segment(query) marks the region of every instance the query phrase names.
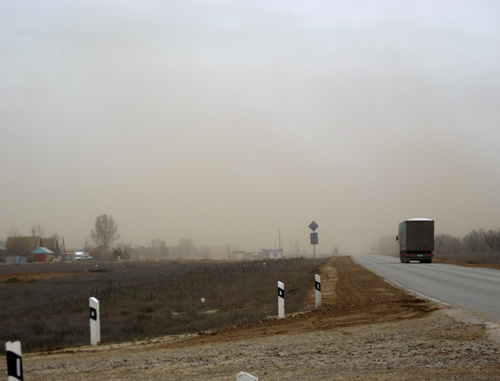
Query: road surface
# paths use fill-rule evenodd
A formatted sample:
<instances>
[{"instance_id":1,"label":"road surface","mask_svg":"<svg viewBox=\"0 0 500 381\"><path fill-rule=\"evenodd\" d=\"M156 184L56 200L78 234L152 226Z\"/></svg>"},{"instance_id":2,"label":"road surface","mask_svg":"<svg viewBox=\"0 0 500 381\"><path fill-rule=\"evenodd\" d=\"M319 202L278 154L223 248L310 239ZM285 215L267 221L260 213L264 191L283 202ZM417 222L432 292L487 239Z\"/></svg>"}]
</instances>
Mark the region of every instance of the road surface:
<instances>
[{"instance_id":1,"label":"road surface","mask_svg":"<svg viewBox=\"0 0 500 381\"><path fill-rule=\"evenodd\" d=\"M352 257L356 262L402 287L406 289L460 308L471 313L483 320L500 325L500 271L493 269L477 267L465 267L448 264L435 263L429 264L414 262L403 265L397 257L377 255L357 255Z\"/></svg>"}]
</instances>

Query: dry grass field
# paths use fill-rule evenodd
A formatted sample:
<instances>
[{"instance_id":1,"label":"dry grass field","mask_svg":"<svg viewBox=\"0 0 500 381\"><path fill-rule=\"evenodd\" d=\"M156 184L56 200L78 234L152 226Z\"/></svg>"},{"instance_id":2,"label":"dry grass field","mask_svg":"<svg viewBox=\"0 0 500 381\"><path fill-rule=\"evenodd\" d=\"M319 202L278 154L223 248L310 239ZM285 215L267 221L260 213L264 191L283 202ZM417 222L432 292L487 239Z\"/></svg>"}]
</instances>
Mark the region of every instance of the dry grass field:
<instances>
[{"instance_id":1,"label":"dry grass field","mask_svg":"<svg viewBox=\"0 0 500 381\"><path fill-rule=\"evenodd\" d=\"M195 263L160 262L154 263L111 263L91 261L86 262L13 265L0 266L0 338L1 342L21 340L24 352L54 349L88 344L90 340L88 299L92 296L100 300L102 343L108 343L139 340L165 335L197 332L250 322L277 314L277 280L285 283L286 313L307 310L313 306L305 305L305 293L314 287L314 273L326 260L318 260L315 267L312 259L299 258L286 260L228 263L217 262Z\"/></svg>"},{"instance_id":2,"label":"dry grass field","mask_svg":"<svg viewBox=\"0 0 500 381\"><path fill-rule=\"evenodd\" d=\"M299 379L304 380L358 379L365 380L487 380L499 379L499 344L487 339L485 325L460 320L461 312L408 294L355 263L348 257L334 257L319 269L322 281L322 307L298 313L287 313L286 319L278 319L274 313L270 318L188 334L161 336L140 341L129 341L118 344L106 342L99 346L85 345L24 354L23 359L25 379L48 380L102 380L106 379L133 380L234 380L238 372L246 371L263 380ZM275 262L265 278L272 277L273 272L287 266L292 274L294 265ZM312 274L310 264L297 261L297 272ZM213 310L195 310L196 316L213 316L220 314ZM187 272L207 274L200 265L195 265ZM312 291L303 298L306 308L315 297ZM270 281L272 298L275 305L276 285ZM6 373L6 365L0 361L0 373ZM294 290L289 296L298 297L300 292ZM217 270L224 273L225 264ZM114 270L109 274L117 274L120 270Z\"/></svg>"}]
</instances>

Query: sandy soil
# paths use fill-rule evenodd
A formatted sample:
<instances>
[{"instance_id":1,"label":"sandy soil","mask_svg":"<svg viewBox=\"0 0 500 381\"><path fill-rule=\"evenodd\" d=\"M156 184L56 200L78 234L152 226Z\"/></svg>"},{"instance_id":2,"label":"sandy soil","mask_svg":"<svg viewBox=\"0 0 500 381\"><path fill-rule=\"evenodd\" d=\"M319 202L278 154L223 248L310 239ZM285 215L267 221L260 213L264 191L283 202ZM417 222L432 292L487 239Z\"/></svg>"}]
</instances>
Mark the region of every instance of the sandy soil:
<instances>
[{"instance_id":1,"label":"sandy soil","mask_svg":"<svg viewBox=\"0 0 500 381\"><path fill-rule=\"evenodd\" d=\"M432 302L409 295L356 264L348 257L334 257L322 268L322 307L313 311L288 316L284 319L270 318L266 320L195 335L158 338L143 342L73 348L57 351L29 354L23 356L25 380L100 380L109 379L132 380L235 380L238 372L245 371L263 380L292 380L371 379L390 380L448 379L500 380L500 344L487 338L485 325L455 319L448 315L460 315ZM0 371L7 371L2 363Z\"/></svg>"}]
</instances>

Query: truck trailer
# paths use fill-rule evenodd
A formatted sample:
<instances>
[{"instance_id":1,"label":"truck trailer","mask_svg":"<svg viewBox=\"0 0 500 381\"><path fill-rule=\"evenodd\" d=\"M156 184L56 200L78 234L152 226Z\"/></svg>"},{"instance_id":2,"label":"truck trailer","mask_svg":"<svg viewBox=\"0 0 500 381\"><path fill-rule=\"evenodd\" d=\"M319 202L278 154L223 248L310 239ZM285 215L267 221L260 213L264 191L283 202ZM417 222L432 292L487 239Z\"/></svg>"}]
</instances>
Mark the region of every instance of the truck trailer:
<instances>
[{"instance_id":1,"label":"truck trailer","mask_svg":"<svg viewBox=\"0 0 500 381\"><path fill-rule=\"evenodd\" d=\"M417 260L423 263L431 263L433 258L434 244L434 220L425 218L414 218L401 222L399 226L398 236L395 238L399 241L400 249L400 259L401 263L408 263L412 260Z\"/></svg>"}]
</instances>

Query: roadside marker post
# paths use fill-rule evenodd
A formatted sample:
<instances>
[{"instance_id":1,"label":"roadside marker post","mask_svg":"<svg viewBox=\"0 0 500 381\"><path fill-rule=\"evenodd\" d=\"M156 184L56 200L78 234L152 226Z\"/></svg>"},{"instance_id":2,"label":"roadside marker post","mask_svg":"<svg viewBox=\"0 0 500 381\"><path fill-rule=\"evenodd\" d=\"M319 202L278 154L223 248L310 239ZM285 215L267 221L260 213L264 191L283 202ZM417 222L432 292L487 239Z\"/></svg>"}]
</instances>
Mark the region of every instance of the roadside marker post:
<instances>
[{"instance_id":1,"label":"roadside marker post","mask_svg":"<svg viewBox=\"0 0 500 381\"><path fill-rule=\"evenodd\" d=\"M321 306L321 279L320 275L316 274L315 277L315 307L317 308Z\"/></svg>"},{"instance_id":2,"label":"roadside marker post","mask_svg":"<svg viewBox=\"0 0 500 381\"><path fill-rule=\"evenodd\" d=\"M97 345L101 342L100 325L100 316L99 301L94 297L89 298L90 314L90 327L91 345Z\"/></svg>"},{"instance_id":3,"label":"roadside marker post","mask_svg":"<svg viewBox=\"0 0 500 381\"><path fill-rule=\"evenodd\" d=\"M19 380L22 381L23 379L22 355L21 350L21 342L19 341L12 342L8 341L5 346L6 346L6 351L8 374L8 381L15 381Z\"/></svg>"},{"instance_id":4,"label":"roadside marker post","mask_svg":"<svg viewBox=\"0 0 500 381\"><path fill-rule=\"evenodd\" d=\"M239 374L238 372L237 379L235 380L240 381L258 381L258 378L249 374L245 372L240 372Z\"/></svg>"},{"instance_id":5,"label":"roadside marker post","mask_svg":"<svg viewBox=\"0 0 500 381\"><path fill-rule=\"evenodd\" d=\"M280 318L284 318L285 316L285 308L284 289L284 284L280 281L278 281L278 317Z\"/></svg>"}]
</instances>

